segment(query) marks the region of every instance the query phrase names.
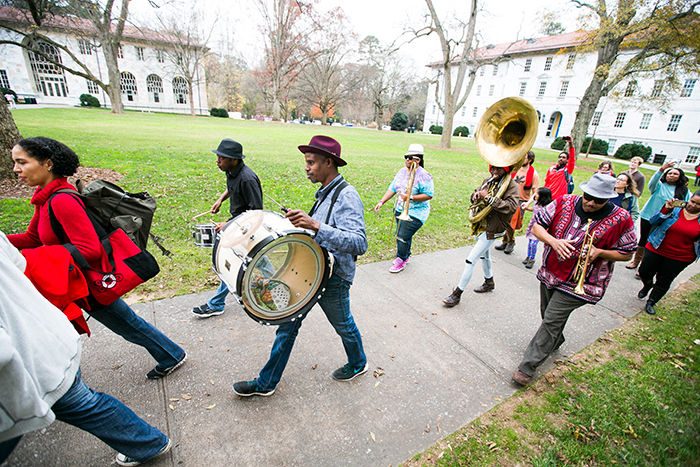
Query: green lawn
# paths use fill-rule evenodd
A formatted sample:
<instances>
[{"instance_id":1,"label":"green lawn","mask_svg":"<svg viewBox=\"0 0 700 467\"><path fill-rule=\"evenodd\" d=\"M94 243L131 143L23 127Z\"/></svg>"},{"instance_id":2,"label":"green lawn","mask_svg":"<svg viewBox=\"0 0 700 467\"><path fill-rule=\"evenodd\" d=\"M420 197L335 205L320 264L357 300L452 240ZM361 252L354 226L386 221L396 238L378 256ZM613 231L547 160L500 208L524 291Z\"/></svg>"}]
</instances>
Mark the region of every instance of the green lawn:
<instances>
[{"instance_id":1,"label":"green lawn","mask_svg":"<svg viewBox=\"0 0 700 467\"><path fill-rule=\"evenodd\" d=\"M112 169L125 175L119 184L129 191L147 191L157 198L159 205L151 232L166 239L165 246L175 254L171 260L158 255L162 273L138 290L147 297L160 297L201 291L219 284L211 270L210 250L195 247L190 234L193 216L209 209L225 187L225 178L215 165L215 155L211 153L223 138L233 138L243 144L246 162L260 177L264 192L289 208L310 209L317 185L312 185L305 177L303 157L296 147L308 142L314 134L323 133L335 138L342 143L342 154L349 164L340 171L358 190L365 204L369 251L358 261L367 262L394 258L393 218L387 205L379 216L373 210L397 170L403 166L403 155L411 142L426 145L425 167L435 178L435 195L429 220L415 237L413 253L418 254L463 246L471 241L467 210L470 194L488 174L486 165L476 152L473 139L453 138L453 150L434 149L439 143L439 136L376 131L354 128L283 124L204 117L129 112L125 115L113 115L102 109L76 108L72 109L18 109L12 113L24 137L43 136L54 138L72 147L80 156L82 165ZM28 201L0 200L0 229L7 233L22 232L34 212ZM558 151L536 150L537 158L536 167L543 181L547 167L555 162ZM582 158L574 175L577 184L588 179L598 164L598 160ZM212 219L219 221L227 220L227 208ZM265 198L265 209L278 210L277 206Z\"/></svg>"}]
</instances>

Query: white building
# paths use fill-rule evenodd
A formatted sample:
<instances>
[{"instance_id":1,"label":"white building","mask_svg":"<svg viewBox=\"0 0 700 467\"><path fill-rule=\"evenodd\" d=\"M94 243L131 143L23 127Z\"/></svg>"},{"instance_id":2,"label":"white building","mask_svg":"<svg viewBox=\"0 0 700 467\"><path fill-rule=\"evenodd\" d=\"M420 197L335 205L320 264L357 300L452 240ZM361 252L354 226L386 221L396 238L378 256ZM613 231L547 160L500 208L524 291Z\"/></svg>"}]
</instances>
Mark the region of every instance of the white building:
<instances>
[{"instance_id":1,"label":"white building","mask_svg":"<svg viewBox=\"0 0 700 467\"><path fill-rule=\"evenodd\" d=\"M190 98L194 101L195 113L208 114L204 67L196 71L193 86L193 96L189 96L189 89L186 80L169 58L168 50L173 50L172 45L155 32L126 25L119 50L118 61L122 99L125 109L134 110L182 113L190 113ZM0 86L11 89L18 94L20 102L35 100L38 104L78 105L80 94L90 94L96 97L104 107L111 107L109 98L103 90L92 81L65 71L22 47L4 44L0 46ZM40 32L59 44L66 45L77 58L88 66L94 75L104 82L108 82L108 74L102 49L89 32L94 30L89 21L71 18L48 17L41 27ZM10 23L12 27L25 28L30 25L18 11L8 7L0 7L0 20ZM80 69L69 55L44 41L40 46L57 61L73 69ZM11 31L0 27L0 38L27 42L26 38Z\"/></svg>"},{"instance_id":2,"label":"white building","mask_svg":"<svg viewBox=\"0 0 700 467\"><path fill-rule=\"evenodd\" d=\"M494 65L486 65L479 69L471 92L463 107L455 112L454 127L467 125L472 135L482 115L490 105L505 97L519 96L529 101L536 109L541 119L535 146L547 148L557 136L569 135L582 97L591 80L597 58L597 53L576 54L575 48L580 42L580 33L570 33L484 47L480 52L485 58L493 60ZM700 90L694 91L698 77L687 77L682 80L682 89L672 103L671 110L664 111L654 107L649 100L644 102L634 97L640 90L653 96L660 94L664 85L663 80L638 79L636 83L622 82L615 89L622 89L621 95L601 98L587 134L608 142L611 156L620 145L627 143L640 143L653 148L649 161L658 163L673 159L680 161L683 169L693 169L700 161ZM433 83L428 91L424 130L433 125L441 125L444 119L436 103L435 86ZM633 52L622 50L620 60L624 62Z\"/></svg>"}]
</instances>

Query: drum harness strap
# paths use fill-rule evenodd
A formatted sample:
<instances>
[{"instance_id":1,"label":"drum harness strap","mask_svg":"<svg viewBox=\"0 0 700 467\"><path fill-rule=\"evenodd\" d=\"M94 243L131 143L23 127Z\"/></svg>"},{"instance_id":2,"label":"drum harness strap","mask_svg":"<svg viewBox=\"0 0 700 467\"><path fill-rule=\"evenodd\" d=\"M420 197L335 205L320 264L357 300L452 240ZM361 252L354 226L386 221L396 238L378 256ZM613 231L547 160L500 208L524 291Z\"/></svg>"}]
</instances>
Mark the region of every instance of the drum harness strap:
<instances>
[{"instance_id":1,"label":"drum harness strap","mask_svg":"<svg viewBox=\"0 0 700 467\"><path fill-rule=\"evenodd\" d=\"M336 187L338 187L333 194L325 222L328 225L332 211L334 205L340 193L349 184L343 179L341 179L329 189L321 199L316 200L316 201L309 212L309 216L313 216L315 212L317 207L321 205L325 200L329 193ZM353 260L357 262L357 256L353 254Z\"/></svg>"}]
</instances>

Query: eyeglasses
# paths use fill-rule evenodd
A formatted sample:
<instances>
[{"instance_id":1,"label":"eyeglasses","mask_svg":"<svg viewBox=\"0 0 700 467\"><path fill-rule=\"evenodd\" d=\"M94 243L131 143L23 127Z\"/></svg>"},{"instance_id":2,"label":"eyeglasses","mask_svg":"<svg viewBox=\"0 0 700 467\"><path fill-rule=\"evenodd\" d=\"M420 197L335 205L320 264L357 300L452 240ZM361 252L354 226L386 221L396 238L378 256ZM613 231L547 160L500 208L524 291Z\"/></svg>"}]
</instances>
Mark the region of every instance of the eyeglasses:
<instances>
[{"instance_id":1,"label":"eyeglasses","mask_svg":"<svg viewBox=\"0 0 700 467\"><path fill-rule=\"evenodd\" d=\"M413 160L420 161L421 158L417 156L411 156L408 155L404 156L406 160Z\"/></svg>"},{"instance_id":2,"label":"eyeglasses","mask_svg":"<svg viewBox=\"0 0 700 467\"><path fill-rule=\"evenodd\" d=\"M587 193L584 192L583 197L586 201L591 201L598 205L604 204L609 200L595 197L592 196Z\"/></svg>"}]
</instances>

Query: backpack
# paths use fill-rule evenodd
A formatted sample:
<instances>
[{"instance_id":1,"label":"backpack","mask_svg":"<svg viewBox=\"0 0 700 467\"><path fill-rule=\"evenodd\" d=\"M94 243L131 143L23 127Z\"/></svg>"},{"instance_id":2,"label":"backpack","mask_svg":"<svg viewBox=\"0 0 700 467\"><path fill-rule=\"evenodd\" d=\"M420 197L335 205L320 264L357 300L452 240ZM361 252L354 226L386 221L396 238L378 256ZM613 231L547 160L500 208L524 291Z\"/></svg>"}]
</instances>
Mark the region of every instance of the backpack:
<instances>
[{"instance_id":1,"label":"backpack","mask_svg":"<svg viewBox=\"0 0 700 467\"><path fill-rule=\"evenodd\" d=\"M79 196L85 206L86 210L93 218L106 232L110 232L118 228L122 229L140 249L145 250L147 245L151 226L157 205L156 200L146 192L134 193L125 192L121 187L104 180L96 180L84 186L84 182L80 180L76 183L79 192ZM57 192L69 192L75 194L75 192L66 190L60 190Z\"/></svg>"},{"instance_id":2,"label":"backpack","mask_svg":"<svg viewBox=\"0 0 700 467\"><path fill-rule=\"evenodd\" d=\"M569 172L565 170L565 176L567 183L567 194L570 194L574 192L575 186L574 179L572 175L568 173Z\"/></svg>"}]
</instances>

